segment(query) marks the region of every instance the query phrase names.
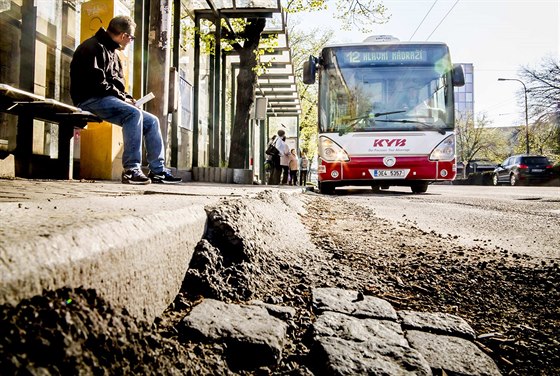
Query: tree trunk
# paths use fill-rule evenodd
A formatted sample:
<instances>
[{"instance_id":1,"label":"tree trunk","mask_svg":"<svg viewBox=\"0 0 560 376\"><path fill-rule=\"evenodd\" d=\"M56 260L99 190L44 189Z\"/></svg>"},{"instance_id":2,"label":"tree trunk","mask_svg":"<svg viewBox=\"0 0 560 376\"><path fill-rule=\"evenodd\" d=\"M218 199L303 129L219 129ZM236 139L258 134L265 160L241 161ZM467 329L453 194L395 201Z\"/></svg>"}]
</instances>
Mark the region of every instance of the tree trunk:
<instances>
[{"instance_id":1,"label":"tree trunk","mask_svg":"<svg viewBox=\"0 0 560 376\"><path fill-rule=\"evenodd\" d=\"M237 77L237 88L235 114L233 126L231 134L231 141L228 167L233 168L245 168L245 164L248 160L249 144L249 126L250 110L254 100L254 93L257 80L257 75L255 69L258 63L256 53L260 40L261 34L266 24L266 20L263 18L248 19L244 35L246 39L242 47L238 48L240 63L239 73Z\"/></svg>"}]
</instances>

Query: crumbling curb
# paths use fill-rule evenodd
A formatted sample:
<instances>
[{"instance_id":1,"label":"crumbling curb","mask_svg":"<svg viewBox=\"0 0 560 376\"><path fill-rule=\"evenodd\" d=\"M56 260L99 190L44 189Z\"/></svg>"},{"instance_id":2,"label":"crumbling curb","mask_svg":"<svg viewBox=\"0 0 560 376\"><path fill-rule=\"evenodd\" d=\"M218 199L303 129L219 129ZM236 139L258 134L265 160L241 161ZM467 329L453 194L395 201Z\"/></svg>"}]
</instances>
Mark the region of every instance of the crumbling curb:
<instances>
[{"instance_id":1,"label":"crumbling curb","mask_svg":"<svg viewBox=\"0 0 560 376\"><path fill-rule=\"evenodd\" d=\"M1 216L11 215L12 223L20 223L19 227L1 231L0 252L0 304L6 303L15 305L23 299L42 294L43 290L54 290L66 287L81 287L95 289L106 301L110 301L117 308L125 308L133 316L151 321L163 312L173 300L180 288L195 246L204 234L206 219L205 206L210 201L206 198L196 199L177 196L154 195L144 196L133 195L122 197L96 197L89 199L68 199L50 202L26 203L25 207L4 209ZM42 209L48 205L56 209Z\"/></svg>"}]
</instances>

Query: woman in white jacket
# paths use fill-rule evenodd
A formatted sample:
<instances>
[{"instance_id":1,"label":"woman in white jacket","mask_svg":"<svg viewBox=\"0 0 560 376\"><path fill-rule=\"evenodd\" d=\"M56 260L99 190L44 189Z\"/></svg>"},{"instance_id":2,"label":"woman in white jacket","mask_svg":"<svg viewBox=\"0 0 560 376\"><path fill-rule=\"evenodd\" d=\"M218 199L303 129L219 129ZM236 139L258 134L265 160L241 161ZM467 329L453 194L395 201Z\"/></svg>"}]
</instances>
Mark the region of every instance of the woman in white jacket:
<instances>
[{"instance_id":1,"label":"woman in white jacket","mask_svg":"<svg viewBox=\"0 0 560 376\"><path fill-rule=\"evenodd\" d=\"M285 130L278 130L277 135L278 135L274 141L274 147L278 150L279 154L272 157L274 169L273 169L269 183L271 185L276 185L280 184L281 180L282 171L286 171L282 180L284 180L287 182L288 167L289 161L289 146L285 142Z\"/></svg>"}]
</instances>

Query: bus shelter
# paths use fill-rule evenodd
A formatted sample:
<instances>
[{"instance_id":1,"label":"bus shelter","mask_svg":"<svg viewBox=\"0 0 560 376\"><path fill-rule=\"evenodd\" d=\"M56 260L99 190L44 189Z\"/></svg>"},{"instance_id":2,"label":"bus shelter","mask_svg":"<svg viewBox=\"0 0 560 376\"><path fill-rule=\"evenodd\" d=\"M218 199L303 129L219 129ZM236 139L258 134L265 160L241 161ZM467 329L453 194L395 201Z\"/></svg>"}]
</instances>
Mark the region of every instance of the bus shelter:
<instances>
[{"instance_id":1,"label":"bus shelter","mask_svg":"<svg viewBox=\"0 0 560 376\"><path fill-rule=\"evenodd\" d=\"M287 142L291 149L299 150L299 116L301 112L300 98L298 94L287 33L280 31L277 35L278 45L271 51L261 56L261 62L267 68L258 78L255 90L255 104L252 112L248 144L250 158L249 165L254 170L260 181L265 182L264 164L266 157L264 151L269 140L280 128L286 132ZM238 57L234 55L229 58L229 64L232 74L230 85L235 91L235 77L238 67ZM234 107L232 102L232 112Z\"/></svg>"},{"instance_id":2,"label":"bus shelter","mask_svg":"<svg viewBox=\"0 0 560 376\"><path fill-rule=\"evenodd\" d=\"M264 114L256 112L258 120L251 120L255 125L275 129L297 123L297 92L290 59L285 20L279 0L40 0L10 0L3 2L0 23L4 32L0 38L0 55L12 62L0 72L0 83L65 104L72 104L69 93L69 67L73 52L80 41L92 35L101 26L105 27L113 16L123 14L133 16L137 26L133 45L127 50L126 63L130 90L137 99L152 91L156 98L146 104L146 110L158 116L164 137L168 165L186 174L194 166L224 166L227 160L236 89L235 74L237 58L219 47L211 52L203 51L197 30L208 32L219 42L223 28L232 29L234 20L251 17L265 18L268 22L264 35L278 34L278 45L261 58L271 64L259 77L255 95L261 109L266 103ZM15 153L18 143L17 129L29 129L32 140L32 153L44 159L56 159L59 124L44 120L27 120L27 127L19 127L18 117L10 113L0 113L0 153L9 154ZM86 153L85 130L94 132L92 126L76 129L74 140L76 151L73 158L81 177L87 163L100 166L94 158ZM107 167L103 169L109 179L121 169L118 152L123 145L115 135L120 133L111 129L105 143L109 152L98 154L107 155ZM247 160L248 166L263 159L252 155ZM297 137L297 125L291 137Z\"/></svg>"},{"instance_id":3,"label":"bus shelter","mask_svg":"<svg viewBox=\"0 0 560 376\"><path fill-rule=\"evenodd\" d=\"M282 13L279 1L231 1L215 2L210 1L196 3L203 8L195 9L195 28L203 29L202 20L209 20L215 25L220 23L228 25L233 18L265 17L267 22L262 38L275 36L276 44L259 58L264 69L259 74L255 91L255 99L250 122L246 147L249 152L245 167L253 170L257 179L264 182L264 147L269 137L278 129L284 127L294 146L297 150L300 106L286 27L286 16ZM206 165L213 166L224 165L229 154L230 134L233 123L237 88L236 77L239 71L239 56L233 51L227 51L217 48L212 55L206 57L202 50L199 38L196 38L194 56L193 167ZM213 28L216 46L220 46L220 28ZM207 88L207 102L205 102L203 92Z\"/></svg>"}]
</instances>

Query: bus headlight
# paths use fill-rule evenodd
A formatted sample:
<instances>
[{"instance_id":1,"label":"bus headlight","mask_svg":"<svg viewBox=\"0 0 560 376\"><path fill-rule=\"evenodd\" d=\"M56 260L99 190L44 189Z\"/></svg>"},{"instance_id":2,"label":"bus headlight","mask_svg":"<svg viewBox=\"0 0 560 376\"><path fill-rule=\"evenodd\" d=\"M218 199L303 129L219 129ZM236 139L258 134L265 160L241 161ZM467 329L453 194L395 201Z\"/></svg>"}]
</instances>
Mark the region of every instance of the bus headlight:
<instances>
[{"instance_id":1,"label":"bus headlight","mask_svg":"<svg viewBox=\"0 0 560 376\"><path fill-rule=\"evenodd\" d=\"M319 156L324 160L328 162L345 161L349 161L348 155L344 149L332 140L322 135L319 139Z\"/></svg>"},{"instance_id":2,"label":"bus headlight","mask_svg":"<svg viewBox=\"0 0 560 376\"><path fill-rule=\"evenodd\" d=\"M429 159L433 161L452 161L455 157L455 135L450 135L441 142L436 147L430 154Z\"/></svg>"}]
</instances>

